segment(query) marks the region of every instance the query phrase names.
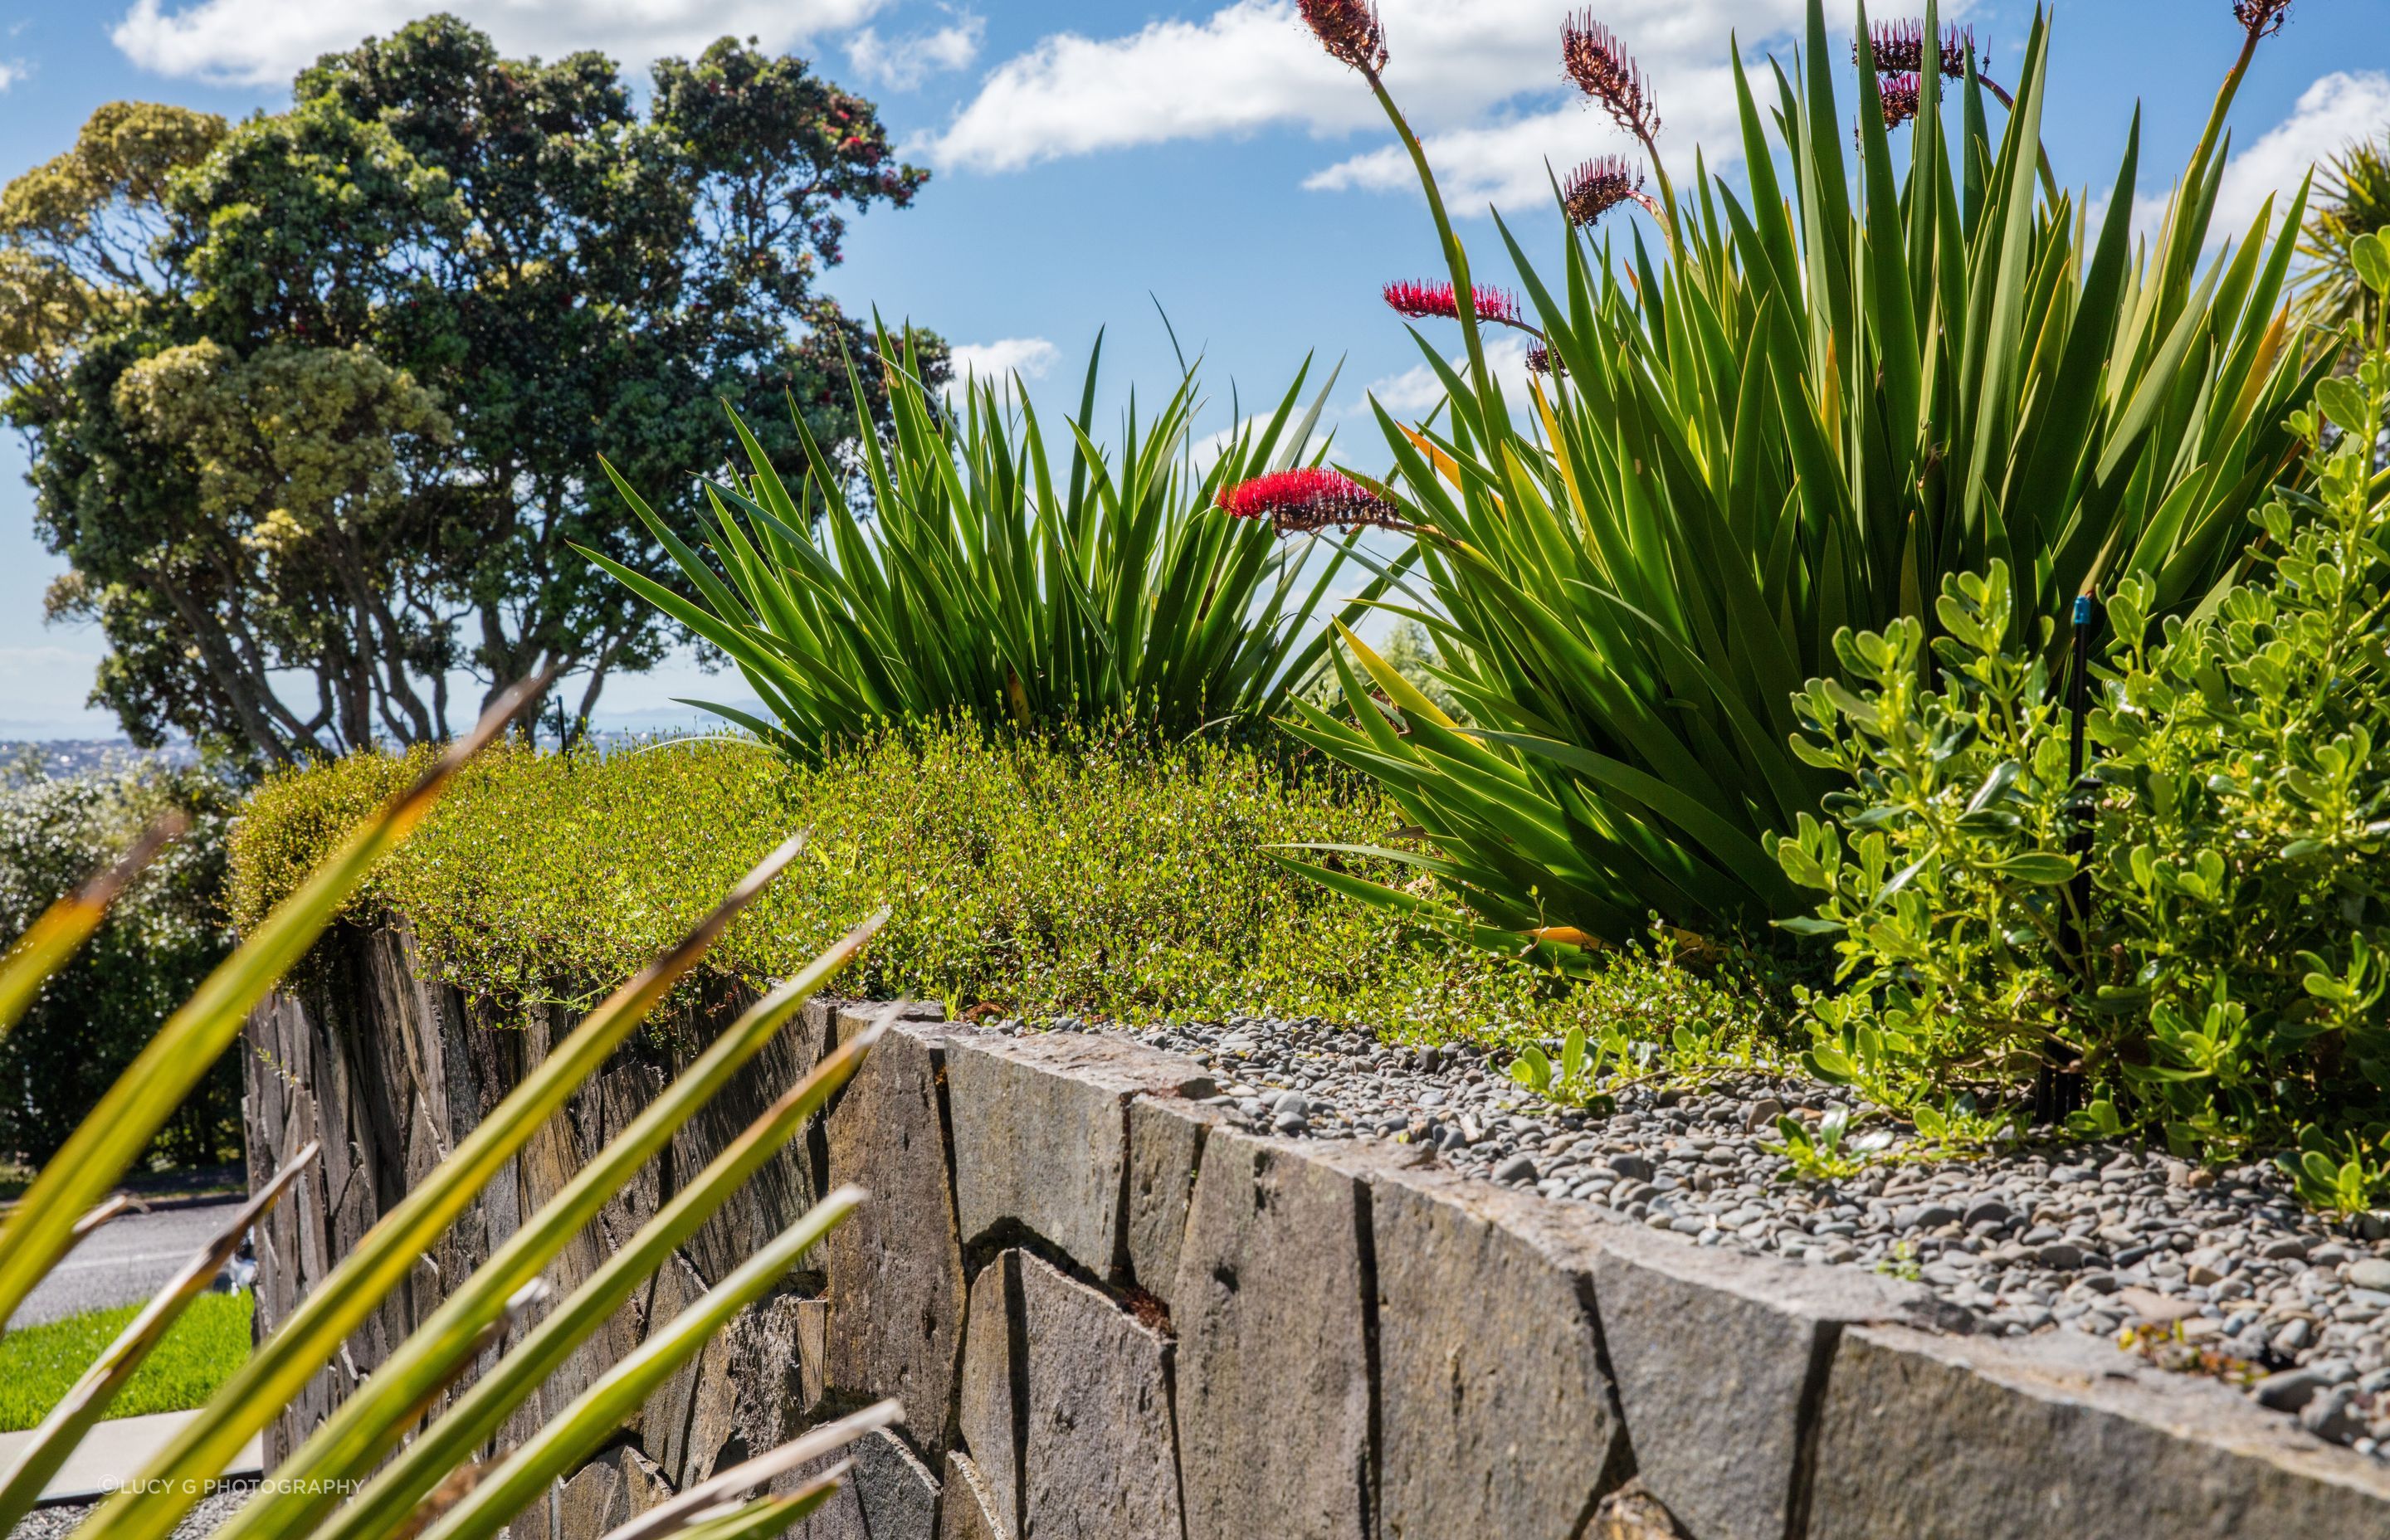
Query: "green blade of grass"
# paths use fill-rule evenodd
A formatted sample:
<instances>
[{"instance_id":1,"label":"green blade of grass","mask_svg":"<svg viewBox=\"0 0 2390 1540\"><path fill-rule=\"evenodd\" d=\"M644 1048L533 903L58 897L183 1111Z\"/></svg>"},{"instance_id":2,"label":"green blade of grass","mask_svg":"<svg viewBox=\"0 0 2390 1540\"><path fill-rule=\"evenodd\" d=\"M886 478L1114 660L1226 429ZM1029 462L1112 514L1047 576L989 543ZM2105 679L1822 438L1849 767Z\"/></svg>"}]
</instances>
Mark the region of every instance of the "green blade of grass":
<instances>
[{"instance_id":1,"label":"green blade of grass","mask_svg":"<svg viewBox=\"0 0 2390 1540\"><path fill-rule=\"evenodd\" d=\"M546 675L513 687L417 781L360 828L213 972L172 1017L48 1162L0 1229L0 1321L9 1317L71 1246L75 1223L118 1179L238 1034L249 1013L315 941L379 859L418 824L467 762L495 738L547 684Z\"/></svg>"},{"instance_id":2,"label":"green blade of grass","mask_svg":"<svg viewBox=\"0 0 2390 1540\"><path fill-rule=\"evenodd\" d=\"M703 956L732 921L795 856L803 841L791 838L751 871L725 900L665 954L621 986L484 1118L441 1165L385 1214L212 1401L209 1416L192 1420L156 1457L135 1490L157 1495L135 1502L134 1490L120 1494L85 1522L86 1540L161 1540L212 1479L304 1385L476 1197L495 1174L572 1095Z\"/></svg>"},{"instance_id":3,"label":"green blade of grass","mask_svg":"<svg viewBox=\"0 0 2390 1540\"><path fill-rule=\"evenodd\" d=\"M655 1330L514 1451L491 1474L424 1532L422 1540L489 1540L552 1482L581 1463L686 1360L697 1354L735 1314L768 1291L799 1260L866 1200L861 1188L847 1185L836 1190L671 1322Z\"/></svg>"}]
</instances>

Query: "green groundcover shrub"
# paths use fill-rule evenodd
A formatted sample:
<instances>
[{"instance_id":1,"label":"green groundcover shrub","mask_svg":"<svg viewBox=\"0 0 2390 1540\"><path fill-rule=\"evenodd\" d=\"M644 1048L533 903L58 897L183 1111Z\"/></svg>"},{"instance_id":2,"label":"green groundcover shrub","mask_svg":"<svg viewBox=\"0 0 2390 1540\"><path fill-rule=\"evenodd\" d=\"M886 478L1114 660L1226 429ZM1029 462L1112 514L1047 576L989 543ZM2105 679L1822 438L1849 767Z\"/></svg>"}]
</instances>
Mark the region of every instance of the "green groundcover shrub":
<instances>
[{"instance_id":1,"label":"green groundcover shrub","mask_svg":"<svg viewBox=\"0 0 2390 1540\"><path fill-rule=\"evenodd\" d=\"M254 1297L243 1292L200 1295L172 1327L109 1405L109 1415L117 1418L201 1407L251 1354ZM144 1306L138 1303L84 1313L32 1326L12 1328L0 1341L0 1432L35 1428L84 1372Z\"/></svg>"},{"instance_id":2,"label":"green groundcover shrub","mask_svg":"<svg viewBox=\"0 0 2390 1540\"><path fill-rule=\"evenodd\" d=\"M2086 1076L2091 1101L2072 1122L2080 1134L2142 1132L2211 1160L2282 1150L2309 1201L2346 1211L2372 1205L2390 1174L2390 486L2379 466L2390 393L2390 342L2348 332L2369 348L2353 375L2328 380L2291 424L2307 443L2318 492L2280 495L2263 509L2253 572L2184 617L2158 620L2159 596L2146 577L2126 577L2107 603L2109 641L2090 674L2098 693L2084 724L2088 775L2075 777L2070 714L2049 691L2047 636L2019 622L2003 570L1948 581L1929 668L1921 622L1835 639L1853 688L1819 680L1801 699L1808 759L1848 778L1829 824L1806 817L1780 853L1788 875L1828 897L1803 929L1837 937L1846 991L1818 1003L1814 1067L1931 1124L1953 1094L1985 1089L2003 1103L2047 1061ZM2355 245L2369 287L2390 292L2390 246L2370 235Z\"/></svg>"},{"instance_id":3,"label":"green groundcover shrub","mask_svg":"<svg viewBox=\"0 0 2390 1540\"><path fill-rule=\"evenodd\" d=\"M1282 866L1270 848L1299 841L1356 844L1386 840L1394 814L1351 776L1294 769L1262 751L1091 733L1000 743L964 725L885 736L815 767L796 766L761 744L699 739L608 755L495 752L481 762L364 889L361 918L404 913L443 977L488 1005L572 998L638 966L787 832L810 830L806 854L726 935L711 964L754 981L788 971L884 903L893 918L843 984L858 993L940 999L952 1008L1139 1020L1264 1012L1320 1017L1402 1035L1514 1041L1595 1021L1641 1041L1746 1043L1758 1015L1741 983L1638 954L1582 982L1390 922ZM254 795L233 838L232 909L245 927L289 890L340 830L405 779L406 761L367 754L267 780Z\"/></svg>"},{"instance_id":4,"label":"green groundcover shrub","mask_svg":"<svg viewBox=\"0 0 2390 1540\"><path fill-rule=\"evenodd\" d=\"M230 948L222 901L231 794L205 773L140 764L54 779L31 757L0 768L0 933L21 936L52 901L122 857L148 824L171 809L186 815L191 826L118 902L85 950L50 979L23 1018L0 1037L0 1150L38 1164L51 1156L173 1011ZM241 1147L239 1065L227 1058L213 1068L160 1135L151 1155L174 1166L194 1166L238 1158Z\"/></svg>"}]
</instances>

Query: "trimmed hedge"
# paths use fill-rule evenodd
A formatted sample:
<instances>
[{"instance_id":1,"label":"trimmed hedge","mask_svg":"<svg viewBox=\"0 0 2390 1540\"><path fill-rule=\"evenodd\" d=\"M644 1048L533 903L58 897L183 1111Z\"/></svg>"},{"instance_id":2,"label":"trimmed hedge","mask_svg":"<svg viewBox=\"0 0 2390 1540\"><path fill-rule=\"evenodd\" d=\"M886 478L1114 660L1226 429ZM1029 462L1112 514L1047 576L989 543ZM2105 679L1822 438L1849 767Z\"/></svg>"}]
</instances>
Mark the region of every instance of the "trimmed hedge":
<instances>
[{"instance_id":1,"label":"trimmed hedge","mask_svg":"<svg viewBox=\"0 0 2390 1540\"><path fill-rule=\"evenodd\" d=\"M1397 816L1350 777L1290 770L1268 752L1205 744L1155 750L1131 735L993 744L963 725L890 736L809 770L749 742L690 739L605 755L499 750L476 765L355 900L366 920L404 914L440 976L501 1017L512 1002L585 1003L651 956L790 830L810 830L806 854L724 938L710 965L753 982L786 973L884 902L893 921L845 983L858 993L940 999L951 1009L1140 1020L1254 1013L1314 1016L1407 1037L1548 1035L1590 1015L1628 1021L1651 1038L1745 1022L1742 997L1703 978L1643 960L1574 986L1544 970L1388 923L1278 865L1267 847L1291 841L1382 842ZM292 887L339 834L411 774L408 761L366 754L267 780L234 830L231 892L236 923L247 927Z\"/></svg>"}]
</instances>

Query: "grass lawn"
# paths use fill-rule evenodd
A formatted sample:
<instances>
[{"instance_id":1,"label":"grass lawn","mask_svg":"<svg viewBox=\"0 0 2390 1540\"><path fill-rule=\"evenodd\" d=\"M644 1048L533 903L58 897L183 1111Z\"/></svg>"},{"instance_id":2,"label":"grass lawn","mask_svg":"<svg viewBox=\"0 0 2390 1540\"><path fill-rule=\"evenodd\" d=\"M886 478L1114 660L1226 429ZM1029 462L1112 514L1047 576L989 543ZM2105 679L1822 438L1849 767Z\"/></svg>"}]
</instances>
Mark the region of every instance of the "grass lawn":
<instances>
[{"instance_id":1,"label":"grass lawn","mask_svg":"<svg viewBox=\"0 0 2390 1540\"><path fill-rule=\"evenodd\" d=\"M201 1405L251 1354L253 1298L244 1291L231 1294L204 1294L196 1299L107 1409L111 1418L190 1409ZM142 1307L138 1304L84 1313L0 1334L0 1432L34 1428Z\"/></svg>"}]
</instances>

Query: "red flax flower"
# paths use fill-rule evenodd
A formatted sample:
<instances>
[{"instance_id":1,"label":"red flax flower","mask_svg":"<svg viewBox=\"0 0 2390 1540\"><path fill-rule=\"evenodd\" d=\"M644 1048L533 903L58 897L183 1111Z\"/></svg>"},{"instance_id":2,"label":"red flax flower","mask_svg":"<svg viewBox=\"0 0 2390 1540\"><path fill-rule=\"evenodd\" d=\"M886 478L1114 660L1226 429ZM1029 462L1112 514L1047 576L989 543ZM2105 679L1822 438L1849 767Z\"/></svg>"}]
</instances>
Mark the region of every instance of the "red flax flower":
<instances>
[{"instance_id":1,"label":"red flax flower","mask_svg":"<svg viewBox=\"0 0 2390 1540\"><path fill-rule=\"evenodd\" d=\"M1448 282L1397 281L1385 285L1382 293L1388 305L1400 314L1412 319L1433 317L1458 319L1458 297L1454 286ZM1522 314L1517 299L1508 291L1486 286L1475 286L1472 290L1473 310L1481 321L1514 326L1522 324Z\"/></svg>"},{"instance_id":2,"label":"red flax flower","mask_svg":"<svg viewBox=\"0 0 2390 1540\"><path fill-rule=\"evenodd\" d=\"M1567 17L1563 21L1561 46L1563 64L1569 76L1587 96L1603 106L1620 126L1649 145L1662 124L1647 78L1608 29L1594 20L1589 11Z\"/></svg>"},{"instance_id":3,"label":"red flax flower","mask_svg":"<svg viewBox=\"0 0 2390 1540\"><path fill-rule=\"evenodd\" d=\"M1526 367L1533 373L1548 376L1565 375L1566 369L1547 346L1538 345L1530 348L1524 359Z\"/></svg>"},{"instance_id":4,"label":"red flax flower","mask_svg":"<svg viewBox=\"0 0 2390 1540\"><path fill-rule=\"evenodd\" d=\"M1333 527L1368 526L1407 530L1412 528L1381 494L1341 472L1319 468L1306 468L1264 475L1221 490L1216 504L1232 518L1266 520L1279 534L1309 533Z\"/></svg>"},{"instance_id":5,"label":"red flax flower","mask_svg":"<svg viewBox=\"0 0 2390 1540\"><path fill-rule=\"evenodd\" d=\"M1921 109L1921 79L1914 72L1884 77L1879 83L1880 101L1884 125L1888 131L1916 119Z\"/></svg>"},{"instance_id":6,"label":"red flax flower","mask_svg":"<svg viewBox=\"0 0 2390 1540\"><path fill-rule=\"evenodd\" d=\"M1367 0L1297 0L1300 15L1332 58L1371 77L1385 65L1389 57L1377 7Z\"/></svg>"},{"instance_id":7,"label":"red flax flower","mask_svg":"<svg viewBox=\"0 0 2390 1540\"><path fill-rule=\"evenodd\" d=\"M1870 29L1869 39L1875 70L1884 78L1886 126L1895 127L1916 117L1917 104L1912 98L1902 115L1895 117L1890 94L1897 83L1893 77L1908 77L1909 96L1916 96L1914 77L1931 69L1952 80L1964 80L1971 58L1975 62L1978 81L2006 106L2014 106L2010 94L1984 72L1985 59L1977 50L1972 30L1956 27L1944 28L1937 48L1930 56L1923 22L1912 20L1879 24ZM1855 39L1853 48L1854 62L1866 62L1859 43Z\"/></svg>"},{"instance_id":8,"label":"red flax flower","mask_svg":"<svg viewBox=\"0 0 2390 1540\"><path fill-rule=\"evenodd\" d=\"M1586 161L1573 172L1562 188L1562 207L1567 217L1574 225L1587 227L1618 204L1632 199L1658 218L1662 214L1655 201L1640 190L1643 180L1641 170L1621 157L1604 156Z\"/></svg>"}]
</instances>

